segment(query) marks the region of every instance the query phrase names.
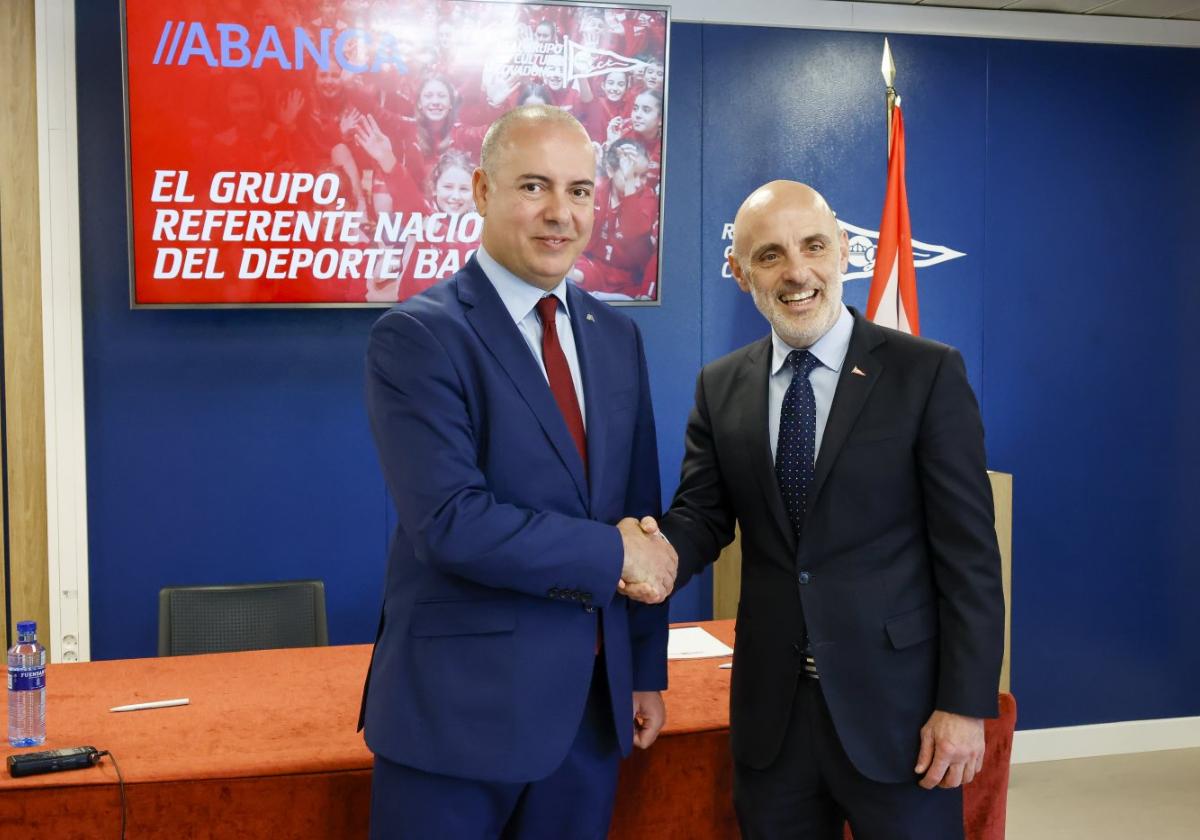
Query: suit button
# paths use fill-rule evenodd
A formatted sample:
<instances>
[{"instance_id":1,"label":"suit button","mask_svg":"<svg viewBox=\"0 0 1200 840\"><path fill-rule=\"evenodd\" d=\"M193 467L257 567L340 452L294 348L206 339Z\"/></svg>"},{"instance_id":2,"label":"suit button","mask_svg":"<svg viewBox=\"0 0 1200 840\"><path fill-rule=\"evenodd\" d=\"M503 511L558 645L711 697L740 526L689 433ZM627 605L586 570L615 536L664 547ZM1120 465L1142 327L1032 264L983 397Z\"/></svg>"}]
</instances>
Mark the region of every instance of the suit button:
<instances>
[{"instance_id":1,"label":"suit button","mask_svg":"<svg viewBox=\"0 0 1200 840\"><path fill-rule=\"evenodd\" d=\"M795 656L800 656L802 652L801 644L795 643L792 646L792 651Z\"/></svg>"},{"instance_id":2,"label":"suit button","mask_svg":"<svg viewBox=\"0 0 1200 840\"><path fill-rule=\"evenodd\" d=\"M811 579L810 573L806 571L799 573L798 580L801 585L805 585L809 583Z\"/></svg>"},{"instance_id":3,"label":"suit button","mask_svg":"<svg viewBox=\"0 0 1200 840\"><path fill-rule=\"evenodd\" d=\"M594 613L597 608L590 604L586 604L584 607L586 613Z\"/></svg>"}]
</instances>

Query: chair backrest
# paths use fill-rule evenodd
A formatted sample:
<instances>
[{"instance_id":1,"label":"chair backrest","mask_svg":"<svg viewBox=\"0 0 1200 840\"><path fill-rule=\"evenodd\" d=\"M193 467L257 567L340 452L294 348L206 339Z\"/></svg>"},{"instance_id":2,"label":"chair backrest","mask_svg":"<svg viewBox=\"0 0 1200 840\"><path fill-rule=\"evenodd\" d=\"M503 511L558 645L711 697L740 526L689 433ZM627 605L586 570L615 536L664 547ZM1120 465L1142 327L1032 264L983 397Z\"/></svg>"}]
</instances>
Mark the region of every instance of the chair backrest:
<instances>
[{"instance_id":1,"label":"chair backrest","mask_svg":"<svg viewBox=\"0 0 1200 840\"><path fill-rule=\"evenodd\" d=\"M159 595L159 633L158 652L159 656L329 645L323 581L303 580L267 583L207 586L172 586L163 588Z\"/></svg>"}]
</instances>

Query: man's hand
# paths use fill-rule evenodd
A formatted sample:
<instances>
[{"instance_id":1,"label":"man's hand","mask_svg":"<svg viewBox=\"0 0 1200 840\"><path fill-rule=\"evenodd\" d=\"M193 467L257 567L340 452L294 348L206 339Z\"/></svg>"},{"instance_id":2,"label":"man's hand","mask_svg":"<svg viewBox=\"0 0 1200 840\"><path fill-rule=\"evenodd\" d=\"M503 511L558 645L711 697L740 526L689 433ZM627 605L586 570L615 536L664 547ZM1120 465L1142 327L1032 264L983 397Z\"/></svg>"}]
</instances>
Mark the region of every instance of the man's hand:
<instances>
[{"instance_id":1,"label":"man's hand","mask_svg":"<svg viewBox=\"0 0 1200 840\"><path fill-rule=\"evenodd\" d=\"M942 788L954 788L971 782L982 767L985 750L984 720L935 710L921 730L921 745L915 769L916 774L926 773L919 783L925 789Z\"/></svg>"},{"instance_id":2,"label":"man's hand","mask_svg":"<svg viewBox=\"0 0 1200 840\"><path fill-rule=\"evenodd\" d=\"M652 536L660 536L661 532L655 518L651 516L646 516L641 518L638 524L643 533Z\"/></svg>"},{"instance_id":3,"label":"man's hand","mask_svg":"<svg viewBox=\"0 0 1200 840\"><path fill-rule=\"evenodd\" d=\"M665 723L666 715L665 706L660 691L633 691L634 730L633 742L638 748L647 749L653 744Z\"/></svg>"},{"instance_id":4,"label":"man's hand","mask_svg":"<svg viewBox=\"0 0 1200 840\"><path fill-rule=\"evenodd\" d=\"M638 522L638 526L645 535L658 538L670 545L669 541L662 533L655 518L651 516L645 516ZM627 589L628 582L623 578L619 584L619 588L629 597L635 597L623 591ZM677 554L672 545L671 549L677 560ZM676 567L676 574L672 577L677 577L677 564ZM672 587L673 589L674 580L672 580Z\"/></svg>"},{"instance_id":5,"label":"man's hand","mask_svg":"<svg viewBox=\"0 0 1200 840\"><path fill-rule=\"evenodd\" d=\"M619 522L617 526L621 534L624 551L624 561L619 588L621 593L632 599L651 604L663 602L672 590L678 569L678 556L667 540L658 533L656 523L653 534L646 533L637 520L627 517ZM648 517L642 521L654 522L653 518Z\"/></svg>"}]
</instances>

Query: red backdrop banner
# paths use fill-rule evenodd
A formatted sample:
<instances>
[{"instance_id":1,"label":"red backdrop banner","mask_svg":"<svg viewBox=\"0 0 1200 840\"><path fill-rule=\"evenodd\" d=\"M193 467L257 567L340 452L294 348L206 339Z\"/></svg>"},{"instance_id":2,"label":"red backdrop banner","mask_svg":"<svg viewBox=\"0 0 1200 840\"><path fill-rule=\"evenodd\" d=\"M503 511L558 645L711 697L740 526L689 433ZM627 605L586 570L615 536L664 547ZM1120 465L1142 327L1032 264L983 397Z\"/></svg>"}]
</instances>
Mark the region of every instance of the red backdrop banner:
<instances>
[{"instance_id":1,"label":"red backdrop banner","mask_svg":"<svg viewBox=\"0 0 1200 840\"><path fill-rule=\"evenodd\" d=\"M471 178L488 125L512 106L539 102L567 109L580 120L593 140L597 163L596 218L592 238L569 278L600 298L617 301L658 301L658 265L668 18L665 9L477 2L464 0L265 0L251 4L234 0L126 0L126 46L133 303L137 305L227 305L386 304L402 300L455 273L478 245L482 224L471 195Z\"/></svg>"}]
</instances>

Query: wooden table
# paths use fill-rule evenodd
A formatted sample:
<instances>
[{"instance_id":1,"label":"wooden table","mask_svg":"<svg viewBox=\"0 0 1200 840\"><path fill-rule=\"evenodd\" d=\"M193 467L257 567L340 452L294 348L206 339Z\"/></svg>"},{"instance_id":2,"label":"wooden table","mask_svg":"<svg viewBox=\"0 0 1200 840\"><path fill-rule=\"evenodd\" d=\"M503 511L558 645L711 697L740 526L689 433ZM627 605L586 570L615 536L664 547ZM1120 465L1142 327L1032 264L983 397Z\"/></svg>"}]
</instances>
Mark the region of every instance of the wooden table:
<instances>
[{"instance_id":1,"label":"wooden table","mask_svg":"<svg viewBox=\"0 0 1200 840\"><path fill-rule=\"evenodd\" d=\"M111 750L125 775L129 840L207 838L325 838L345 840L367 836L372 758L355 726L370 647L363 645L52 665L48 667L47 749L84 745ZM725 658L670 662L667 725L652 750L638 751L623 763L610 839L725 840L738 837L731 804L732 772L728 743L729 670L717 667ZM95 768L16 779L0 773L0 837L45 837L57 840L119 838L121 802L114 765L106 758ZM968 839L1002 838L1013 713L1007 718L1008 741L988 735L992 784L966 788ZM178 697L190 697L189 706L116 714L107 710L114 705ZM700 624L729 645L733 640L733 621Z\"/></svg>"},{"instance_id":2,"label":"wooden table","mask_svg":"<svg viewBox=\"0 0 1200 840\"><path fill-rule=\"evenodd\" d=\"M113 751L125 777L128 806L127 838L365 838L369 808L371 756L355 726L370 645L51 665L48 669L47 749L85 745ZM729 671L717 669L718 659L671 663L667 727L655 748L624 765L612 837L725 838L732 836L727 707ZM95 768L16 779L0 773L0 837L118 838L122 806L113 764L106 758ZM111 706L174 697L190 697L189 706L117 714L107 711ZM717 635L732 642L732 621L708 624ZM681 785L687 785L681 808L663 809L662 795L680 799ZM20 752L4 746L3 755Z\"/></svg>"}]
</instances>

